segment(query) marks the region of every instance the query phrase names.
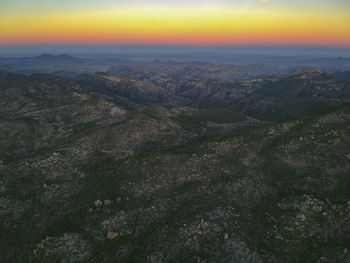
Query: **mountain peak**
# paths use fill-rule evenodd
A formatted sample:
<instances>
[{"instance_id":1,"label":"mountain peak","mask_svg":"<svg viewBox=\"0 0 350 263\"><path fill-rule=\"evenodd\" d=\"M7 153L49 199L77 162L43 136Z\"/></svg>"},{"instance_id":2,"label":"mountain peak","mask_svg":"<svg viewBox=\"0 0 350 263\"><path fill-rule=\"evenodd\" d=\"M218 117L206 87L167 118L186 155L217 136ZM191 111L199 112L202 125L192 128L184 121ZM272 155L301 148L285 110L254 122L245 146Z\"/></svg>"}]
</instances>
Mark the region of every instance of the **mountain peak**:
<instances>
[{"instance_id":1,"label":"mountain peak","mask_svg":"<svg viewBox=\"0 0 350 263\"><path fill-rule=\"evenodd\" d=\"M41 55L36 58L43 59L59 59L66 60L75 59L75 58L71 56L66 54L54 55L47 53L45 53Z\"/></svg>"},{"instance_id":2,"label":"mountain peak","mask_svg":"<svg viewBox=\"0 0 350 263\"><path fill-rule=\"evenodd\" d=\"M51 58L54 56L51 54L45 53L39 56L37 57L40 58Z\"/></svg>"},{"instance_id":3,"label":"mountain peak","mask_svg":"<svg viewBox=\"0 0 350 263\"><path fill-rule=\"evenodd\" d=\"M157 59L153 60L153 63L161 63L161 60L159 58L155 58Z\"/></svg>"},{"instance_id":4,"label":"mountain peak","mask_svg":"<svg viewBox=\"0 0 350 263\"><path fill-rule=\"evenodd\" d=\"M312 71L311 69L309 73L313 73L320 74L324 72L320 69L312 69Z\"/></svg>"},{"instance_id":5,"label":"mountain peak","mask_svg":"<svg viewBox=\"0 0 350 263\"><path fill-rule=\"evenodd\" d=\"M324 79L333 78L335 77L335 74L331 72L323 72L322 70L318 69L314 69L307 72L297 76L298 79L311 79L320 78Z\"/></svg>"}]
</instances>

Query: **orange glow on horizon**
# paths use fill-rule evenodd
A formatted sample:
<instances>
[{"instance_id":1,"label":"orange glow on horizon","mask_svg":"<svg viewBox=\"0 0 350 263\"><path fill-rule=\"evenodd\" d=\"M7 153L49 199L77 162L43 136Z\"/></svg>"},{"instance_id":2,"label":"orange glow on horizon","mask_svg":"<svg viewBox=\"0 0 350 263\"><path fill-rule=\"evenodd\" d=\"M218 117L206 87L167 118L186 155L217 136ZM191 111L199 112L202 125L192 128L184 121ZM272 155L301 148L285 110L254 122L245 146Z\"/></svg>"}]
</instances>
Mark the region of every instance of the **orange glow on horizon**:
<instances>
[{"instance_id":1,"label":"orange glow on horizon","mask_svg":"<svg viewBox=\"0 0 350 263\"><path fill-rule=\"evenodd\" d=\"M87 44L94 44L111 45L115 44L166 45L198 45L202 46L219 45L306 45L350 47L350 19L347 14L331 13L315 13L300 12L296 13L279 10L253 10L249 12L243 12L239 10L205 9L201 10L188 8L185 12L168 8L159 9L147 8L134 10L130 8L114 10L103 10L86 12L38 14L24 14L8 15L0 17L0 45Z\"/></svg>"}]
</instances>

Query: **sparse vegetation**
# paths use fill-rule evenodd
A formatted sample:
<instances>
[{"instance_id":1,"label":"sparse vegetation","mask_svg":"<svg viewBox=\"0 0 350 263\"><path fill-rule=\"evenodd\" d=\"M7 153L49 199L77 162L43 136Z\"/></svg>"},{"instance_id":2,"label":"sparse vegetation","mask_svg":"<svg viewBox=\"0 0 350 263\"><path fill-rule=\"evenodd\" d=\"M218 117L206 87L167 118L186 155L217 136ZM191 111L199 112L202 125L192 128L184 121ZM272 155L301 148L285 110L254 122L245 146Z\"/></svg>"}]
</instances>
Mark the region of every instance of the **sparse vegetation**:
<instances>
[{"instance_id":1,"label":"sparse vegetation","mask_svg":"<svg viewBox=\"0 0 350 263\"><path fill-rule=\"evenodd\" d=\"M243 85L234 84L241 89L239 103L233 105L225 94L220 98L222 87L216 90L213 83L207 97L221 100L220 108L202 108L183 106L181 102L189 100L200 105L204 100L189 95L168 107L156 100L158 105L148 105L150 96L144 103L108 93L109 97L86 88L86 84L64 81L51 75L25 76L0 73L1 102L0 125L0 258L5 262L256 262L346 262L350 260L350 178L350 133L349 129L350 109L347 95L349 82L342 80L342 96L338 96L338 91L329 95L329 86L340 81L335 76L313 71L308 75L279 79L253 81L251 93L247 98ZM293 96L295 86L305 82L306 96ZM315 99L313 85L316 80L322 82L316 94L321 100ZM193 88L193 83L179 91L175 96L184 96L186 90ZM137 88L142 90L142 83L137 82ZM125 81L114 77L110 81ZM8 84L14 82L15 90ZM277 103L270 103L270 97ZM288 89L292 95L286 96ZM93 78L104 76L97 74Z\"/></svg>"}]
</instances>

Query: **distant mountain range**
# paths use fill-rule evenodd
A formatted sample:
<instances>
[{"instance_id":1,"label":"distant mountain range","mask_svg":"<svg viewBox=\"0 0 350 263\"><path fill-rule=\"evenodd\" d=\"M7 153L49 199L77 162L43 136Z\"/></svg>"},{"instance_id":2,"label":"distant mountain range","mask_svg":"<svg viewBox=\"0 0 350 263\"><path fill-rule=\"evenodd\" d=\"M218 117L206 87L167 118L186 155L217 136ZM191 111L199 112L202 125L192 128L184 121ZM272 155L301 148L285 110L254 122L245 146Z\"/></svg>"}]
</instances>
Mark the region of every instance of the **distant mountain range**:
<instances>
[{"instance_id":1,"label":"distant mountain range","mask_svg":"<svg viewBox=\"0 0 350 263\"><path fill-rule=\"evenodd\" d=\"M350 97L350 81L337 76L333 73L314 70L296 75L281 78L272 75L267 77L253 79L235 83L228 83L200 80L188 80L188 76L177 75L171 71L171 76L153 73L153 69L150 69L149 74L138 74L134 71L130 71L125 66L118 69L122 70L115 72L115 68L108 73L98 73L74 75L72 79L61 73L50 74L44 73L38 73L30 75L19 75L12 73L2 73L2 79L11 86L11 78L14 84L19 81L26 83L38 82L41 87L48 81L55 83L65 83L69 85L78 87L81 91L95 94L101 97L120 101L126 103L157 104L165 106L192 106L204 108L213 107L220 105L239 111L248 111L243 113L253 114L250 109L245 109L244 104L250 107L261 107L263 102L272 100L266 104L276 107L281 104L305 101L319 101L325 99L342 99ZM182 69L184 64L172 62L173 67ZM47 60L50 55L44 55L37 59ZM65 60L72 58L63 56L59 58ZM135 75L130 77L125 75ZM125 73L120 75L121 71Z\"/></svg>"},{"instance_id":2,"label":"distant mountain range","mask_svg":"<svg viewBox=\"0 0 350 263\"><path fill-rule=\"evenodd\" d=\"M344 58L340 57L332 58L318 58L295 56L296 57L278 56L272 56L221 54L210 54L202 55L196 53L196 56L180 54L175 55L165 54L126 55L114 56L110 58L93 59L79 58L64 54L60 55L45 54L35 57L0 58L0 71L14 72L27 74L36 73L46 73L61 72L73 78L75 74L99 72L105 72L112 75L134 77L142 80L146 78L152 81L152 76L158 80L162 75L169 79L184 80L193 80L197 79L206 81L237 82L244 80L260 77L265 77L271 74L275 74L279 76L286 76L306 72L314 68L319 68L325 71L339 72L346 70L350 70L350 58ZM212 56L212 59L199 59Z\"/></svg>"}]
</instances>

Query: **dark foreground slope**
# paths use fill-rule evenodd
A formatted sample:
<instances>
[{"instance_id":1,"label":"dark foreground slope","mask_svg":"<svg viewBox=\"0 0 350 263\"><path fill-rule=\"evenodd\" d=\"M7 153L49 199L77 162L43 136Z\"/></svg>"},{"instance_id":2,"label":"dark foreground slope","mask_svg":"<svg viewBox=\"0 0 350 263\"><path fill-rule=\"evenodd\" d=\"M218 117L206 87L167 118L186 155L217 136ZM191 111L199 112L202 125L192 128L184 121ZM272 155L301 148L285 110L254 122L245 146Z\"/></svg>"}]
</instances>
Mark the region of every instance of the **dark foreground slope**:
<instances>
[{"instance_id":1,"label":"dark foreground slope","mask_svg":"<svg viewBox=\"0 0 350 263\"><path fill-rule=\"evenodd\" d=\"M0 74L0 255L2 262L346 262L350 260L350 129L349 83L328 73L311 72L285 79L268 78L247 83L225 85L200 83L195 86L197 90L207 90L200 96L187 96L185 90L193 87L183 84L181 89L160 89L152 84L143 89L142 80L133 82L112 78L106 83L93 74L91 83L66 81L46 74L26 76L4 73ZM154 94L172 94L172 107Z\"/></svg>"}]
</instances>

